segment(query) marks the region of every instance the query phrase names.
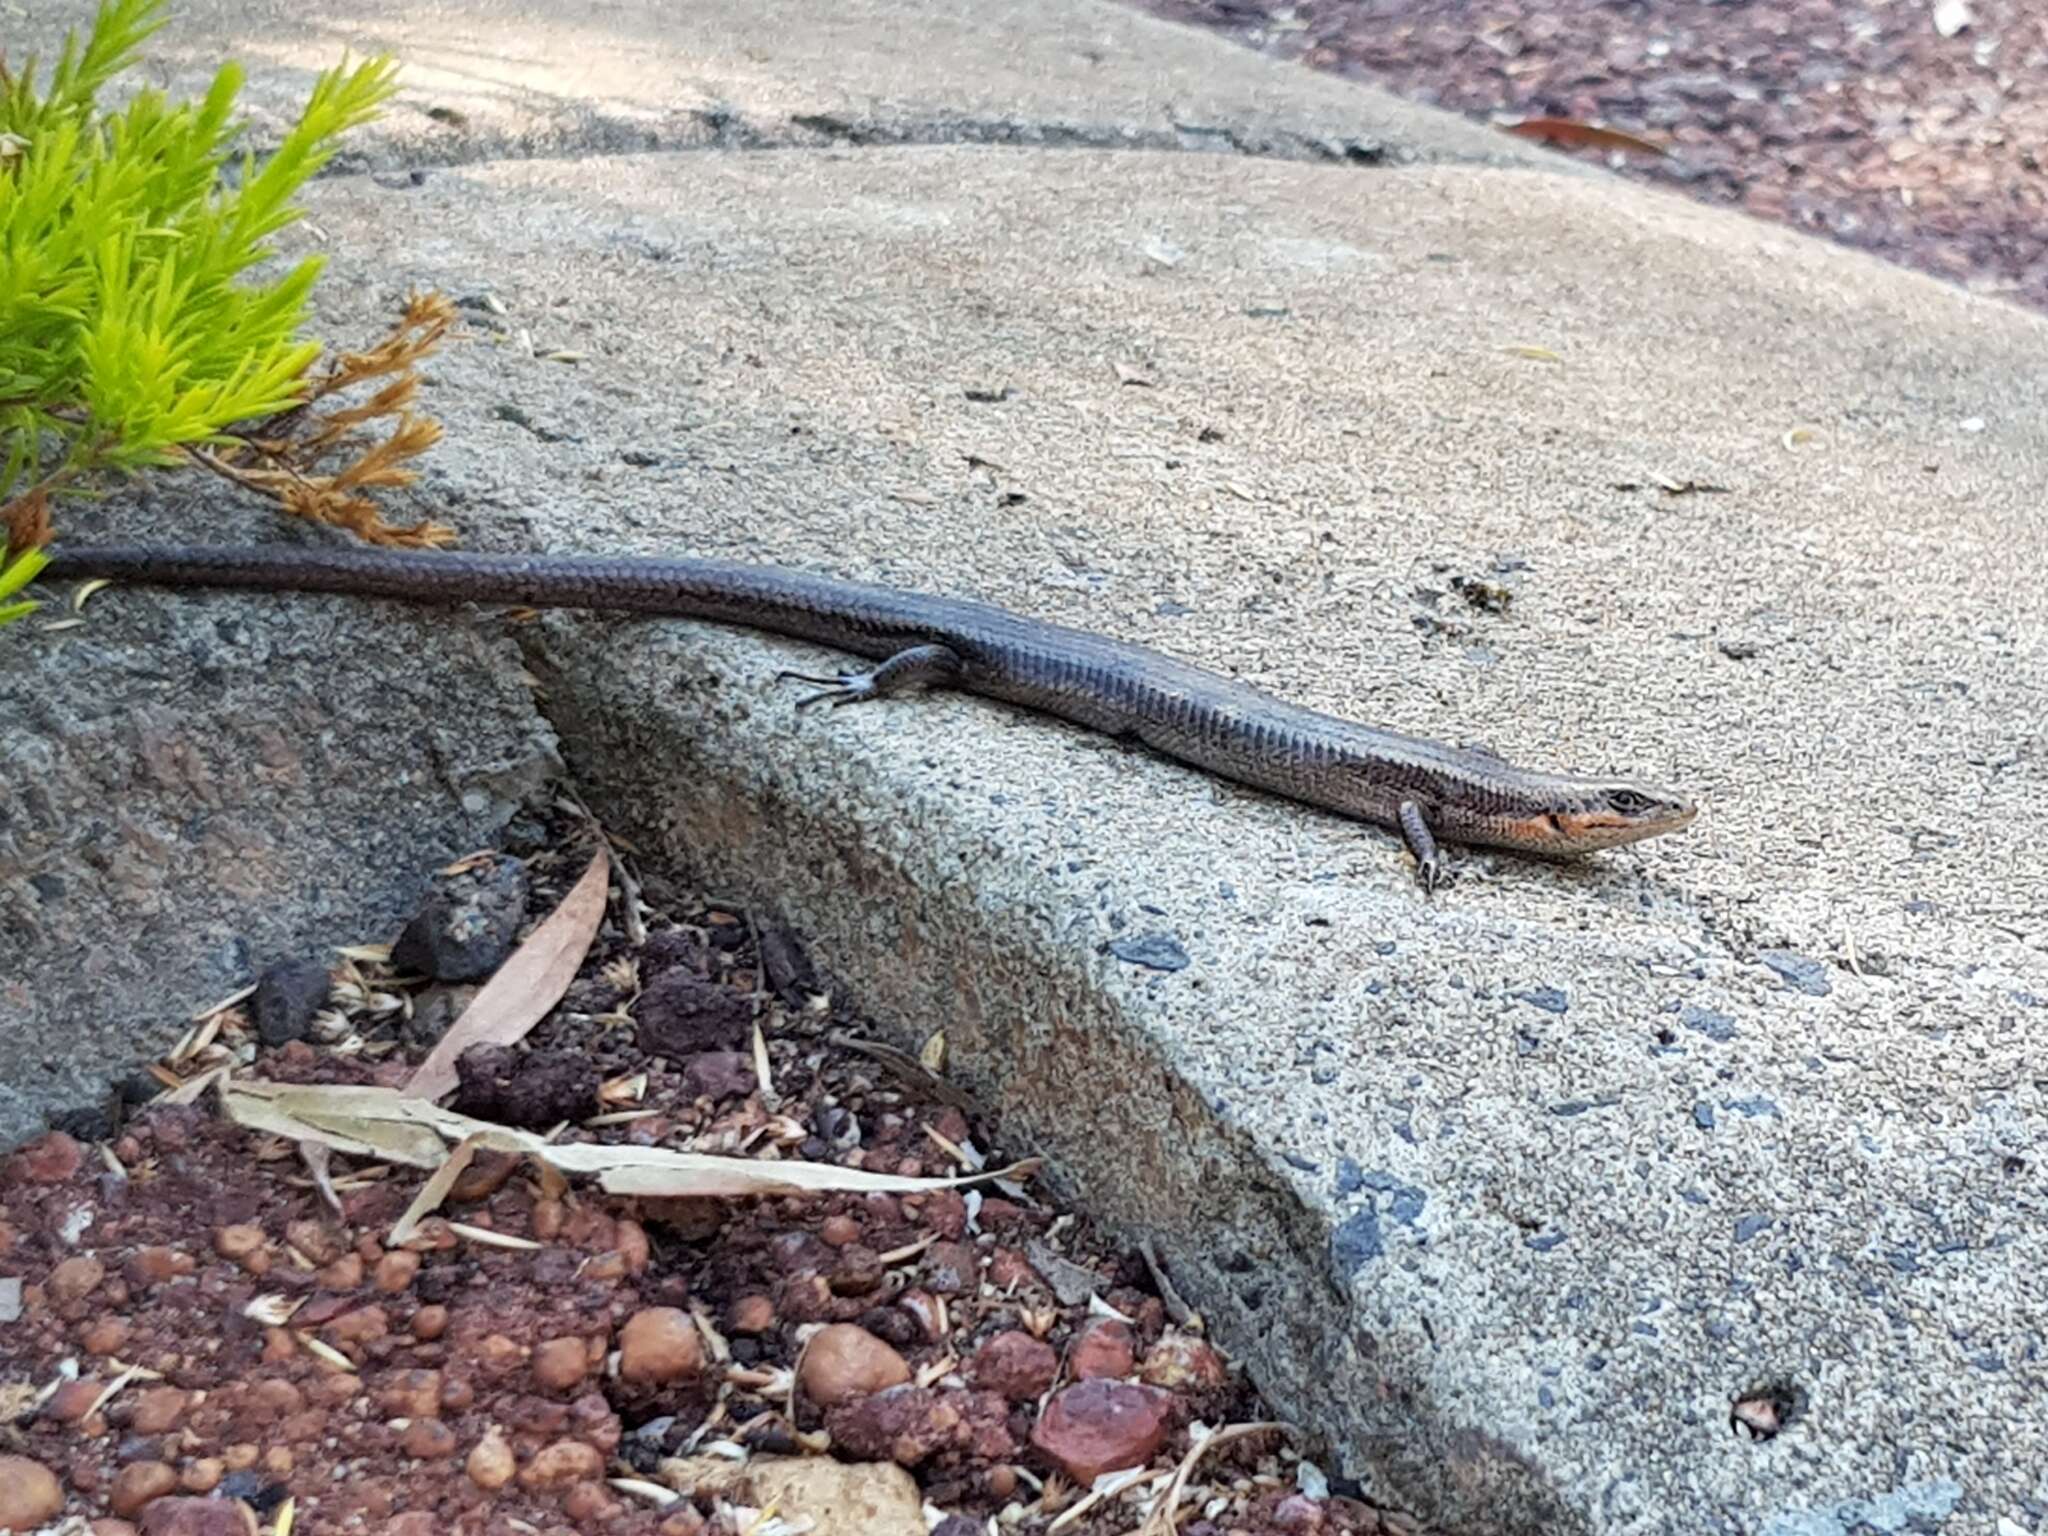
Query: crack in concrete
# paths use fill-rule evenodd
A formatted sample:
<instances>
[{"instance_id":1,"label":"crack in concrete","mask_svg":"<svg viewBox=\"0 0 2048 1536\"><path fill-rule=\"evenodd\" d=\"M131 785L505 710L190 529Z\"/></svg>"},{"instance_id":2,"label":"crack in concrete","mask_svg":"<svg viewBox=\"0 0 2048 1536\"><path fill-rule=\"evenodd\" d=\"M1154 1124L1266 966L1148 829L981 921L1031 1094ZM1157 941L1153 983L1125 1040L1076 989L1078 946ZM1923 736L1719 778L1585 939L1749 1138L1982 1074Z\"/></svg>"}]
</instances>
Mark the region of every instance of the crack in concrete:
<instances>
[{"instance_id":1,"label":"crack in concrete","mask_svg":"<svg viewBox=\"0 0 2048 1536\"><path fill-rule=\"evenodd\" d=\"M1445 158L1366 136L1182 121L1151 125L942 116L926 118L879 118L838 111L803 112L775 122L760 122L726 106L696 109L659 125L591 113L521 131L457 127L460 136L395 139L338 153L320 173L327 176L401 173L464 165L597 154L660 154L714 151L741 152L843 148L984 147L1192 153L1371 168Z\"/></svg>"}]
</instances>

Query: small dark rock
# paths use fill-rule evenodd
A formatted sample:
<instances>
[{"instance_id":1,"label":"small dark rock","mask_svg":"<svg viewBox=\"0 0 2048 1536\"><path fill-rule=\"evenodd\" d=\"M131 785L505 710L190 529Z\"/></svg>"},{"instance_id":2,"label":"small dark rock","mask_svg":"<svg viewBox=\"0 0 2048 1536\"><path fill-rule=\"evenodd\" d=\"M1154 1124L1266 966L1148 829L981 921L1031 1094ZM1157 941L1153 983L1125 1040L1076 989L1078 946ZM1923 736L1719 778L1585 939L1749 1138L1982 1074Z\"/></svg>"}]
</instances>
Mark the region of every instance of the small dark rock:
<instances>
[{"instance_id":1,"label":"small dark rock","mask_svg":"<svg viewBox=\"0 0 2048 1536\"><path fill-rule=\"evenodd\" d=\"M74 1107L50 1114L48 1122L51 1128L62 1132L81 1142L107 1141L118 1135L123 1117L120 1098L110 1085L99 1103Z\"/></svg>"},{"instance_id":2,"label":"small dark rock","mask_svg":"<svg viewBox=\"0 0 2048 1536\"><path fill-rule=\"evenodd\" d=\"M702 1097L716 1101L744 1096L755 1089L756 1078L752 1056L742 1051L711 1051L692 1056L683 1068L683 1079L686 1092L693 1098Z\"/></svg>"},{"instance_id":3,"label":"small dark rock","mask_svg":"<svg viewBox=\"0 0 2048 1536\"><path fill-rule=\"evenodd\" d=\"M862 1244L852 1242L839 1250L829 1272L829 1283L834 1295L864 1295L879 1288L887 1271L877 1251Z\"/></svg>"},{"instance_id":4,"label":"small dark rock","mask_svg":"<svg viewBox=\"0 0 2048 1536\"><path fill-rule=\"evenodd\" d=\"M936 1243L925 1253L923 1267L925 1287L938 1295L970 1293L978 1287L980 1274L977 1251L973 1244L955 1241Z\"/></svg>"},{"instance_id":5,"label":"small dark rock","mask_svg":"<svg viewBox=\"0 0 2048 1536\"><path fill-rule=\"evenodd\" d=\"M478 1046L463 1053L456 1063L459 1085L455 1106L460 1114L517 1127L542 1130L565 1120L580 1121L597 1111L600 1076L596 1065L583 1052L566 1050L540 1051L525 1055L505 1046Z\"/></svg>"},{"instance_id":6,"label":"small dark rock","mask_svg":"<svg viewBox=\"0 0 2048 1536\"><path fill-rule=\"evenodd\" d=\"M707 950L692 932L684 928L674 926L652 931L640 951L640 965L644 982L650 983L669 971L681 968L700 974L706 970Z\"/></svg>"},{"instance_id":7,"label":"small dark rock","mask_svg":"<svg viewBox=\"0 0 2048 1536\"><path fill-rule=\"evenodd\" d=\"M1172 935L1151 934L1109 942L1108 949L1117 959L1149 969L1165 972L1176 972L1190 965L1190 958L1181 944Z\"/></svg>"},{"instance_id":8,"label":"small dark rock","mask_svg":"<svg viewBox=\"0 0 2048 1536\"><path fill-rule=\"evenodd\" d=\"M784 1002L793 1005L800 1002L805 993L813 993L819 990L814 972L793 934L784 928L769 926L762 929L759 936L759 952L768 985Z\"/></svg>"},{"instance_id":9,"label":"small dark rock","mask_svg":"<svg viewBox=\"0 0 2048 1536\"><path fill-rule=\"evenodd\" d=\"M1832 989L1822 964L1808 957L1787 950L1770 949L1759 952L1759 958L1791 987L1807 995L1818 996L1828 995Z\"/></svg>"},{"instance_id":10,"label":"small dark rock","mask_svg":"<svg viewBox=\"0 0 2048 1536\"><path fill-rule=\"evenodd\" d=\"M745 1041L753 1015L752 1001L738 991L705 980L681 968L668 971L647 987L634 1008L639 1049L647 1055L678 1061L703 1052L734 1050Z\"/></svg>"},{"instance_id":11,"label":"small dark rock","mask_svg":"<svg viewBox=\"0 0 2048 1536\"><path fill-rule=\"evenodd\" d=\"M258 1036L264 1046L274 1048L305 1038L315 1016L327 1004L332 982L327 965L309 957L278 962L265 970L259 978L251 1005Z\"/></svg>"},{"instance_id":12,"label":"small dark rock","mask_svg":"<svg viewBox=\"0 0 2048 1536\"><path fill-rule=\"evenodd\" d=\"M1353 1274L1384 1253L1384 1241L1376 1209L1369 1207L1346 1219L1332 1234L1331 1243L1333 1254L1345 1275Z\"/></svg>"},{"instance_id":13,"label":"small dark rock","mask_svg":"<svg viewBox=\"0 0 2048 1536\"><path fill-rule=\"evenodd\" d=\"M528 883L525 867L518 859L500 855L440 878L417 915L409 922L393 948L392 963L401 970L444 981L476 981L489 976L512 950L526 907Z\"/></svg>"}]
</instances>

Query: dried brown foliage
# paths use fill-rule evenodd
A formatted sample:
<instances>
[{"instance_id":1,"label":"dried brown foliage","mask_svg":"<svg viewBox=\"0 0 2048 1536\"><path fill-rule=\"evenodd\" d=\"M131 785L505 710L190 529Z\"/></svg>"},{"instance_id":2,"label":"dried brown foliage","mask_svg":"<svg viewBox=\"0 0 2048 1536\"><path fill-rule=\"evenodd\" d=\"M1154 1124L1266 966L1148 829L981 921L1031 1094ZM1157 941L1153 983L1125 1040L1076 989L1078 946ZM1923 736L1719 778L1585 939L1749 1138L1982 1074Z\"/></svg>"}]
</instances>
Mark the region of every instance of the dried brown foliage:
<instances>
[{"instance_id":1,"label":"dried brown foliage","mask_svg":"<svg viewBox=\"0 0 2048 1536\"><path fill-rule=\"evenodd\" d=\"M443 546L455 540L453 528L427 520L404 526L386 520L372 493L406 488L418 478L410 463L441 438L440 424L414 410L420 383L418 364L438 347L455 318L454 308L443 295L415 293L389 334L369 350L339 353L324 374L310 383L304 404L260 424L226 449L186 449L192 461L273 501L294 515L346 528L371 544L405 547ZM374 381L382 381L372 393L343 404L342 396Z\"/></svg>"}]
</instances>

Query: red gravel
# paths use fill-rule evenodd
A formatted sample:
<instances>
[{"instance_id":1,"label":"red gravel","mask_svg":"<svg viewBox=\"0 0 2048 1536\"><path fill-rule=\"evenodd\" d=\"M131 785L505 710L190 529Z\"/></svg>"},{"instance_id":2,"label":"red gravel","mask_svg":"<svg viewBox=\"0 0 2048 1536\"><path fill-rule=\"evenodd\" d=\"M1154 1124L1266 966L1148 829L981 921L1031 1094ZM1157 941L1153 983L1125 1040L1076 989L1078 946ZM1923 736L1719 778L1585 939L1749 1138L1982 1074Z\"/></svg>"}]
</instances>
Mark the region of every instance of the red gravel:
<instances>
[{"instance_id":1,"label":"red gravel","mask_svg":"<svg viewBox=\"0 0 2048 1536\"><path fill-rule=\"evenodd\" d=\"M1788 0L1784 4L1606 0L1562 7L1533 0L1297 0L1136 0L1152 13L1207 26L1278 55L1373 82L1409 98L1484 118L1561 116L1637 134L1672 151L1671 159L1605 155L1623 175L1679 186L1705 201L1728 204L2038 308L2048 308L2048 11L2036 0L1968 0L1969 24L1948 38L1938 32L1929 0Z\"/></svg>"},{"instance_id":2,"label":"red gravel","mask_svg":"<svg viewBox=\"0 0 2048 1536\"><path fill-rule=\"evenodd\" d=\"M1156 1492L1188 1449L1190 1428L1274 1417L1209 1343L1176 1325L1141 1256L1116 1250L1034 1187L744 1200L611 1198L506 1155L481 1153L407 1242L390 1238L425 1174L333 1155L340 1214L328 1208L290 1143L227 1122L211 1099L143 1108L94 1147L56 1132L0 1160L0 1528L82 1516L100 1536L246 1536L292 1501L295 1529L426 1536L603 1530L613 1536L738 1536L755 1518L687 1466L790 1465L827 1455L916 1485L917 1500L952 1517L942 1531L980 1531L1000 1512L1017 1536L1037 1534L1082 1494L1061 1472L1142 1466ZM560 1138L794 1157L920 1176L954 1171L944 1147L973 1146L1002 1166L996 1130L962 1112L943 1085L895 1075L840 1037L869 1031L804 985L790 938L725 910L686 909L636 942L607 925L561 1005L516 1047L492 1048L490 1090L510 1110L564 1090L551 1063L571 1058L604 1086L608 1117L579 1112ZM255 1020L231 1014L198 1058L274 1081L401 1084L431 1041L417 1036L431 988L399 1010L395 976L357 969L314 1035L258 1053ZM1263 1430L1214 1450L1191 1485L1184 1536L1387 1536L1416 1528L1340 1493L1303 1500L1287 1439ZM533 920L557 903L588 855L542 852L530 859ZM1075 1536L1130 1531L1139 1515L1111 1498L1065 1526ZM760 1024L774 1101L729 1046ZM1094 1277L1097 1300L1056 1292L1039 1266ZM663 1508L646 1495L667 1477L691 1491Z\"/></svg>"}]
</instances>

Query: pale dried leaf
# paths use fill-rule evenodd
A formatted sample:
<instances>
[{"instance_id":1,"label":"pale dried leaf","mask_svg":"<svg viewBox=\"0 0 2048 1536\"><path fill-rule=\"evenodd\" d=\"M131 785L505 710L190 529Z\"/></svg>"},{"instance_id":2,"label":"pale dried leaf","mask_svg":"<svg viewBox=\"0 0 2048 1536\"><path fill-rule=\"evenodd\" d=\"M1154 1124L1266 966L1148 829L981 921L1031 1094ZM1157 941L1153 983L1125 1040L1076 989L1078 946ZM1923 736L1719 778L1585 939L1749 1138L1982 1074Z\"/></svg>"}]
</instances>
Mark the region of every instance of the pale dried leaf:
<instances>
[{"instance_id":1,"label":"pale dried leaf","mask_svg":"<svg viewBox=\"0 0 2048 1536\"><path fill-rule=\"evenodd\" d=\"M748 1159L654 1147L554 1143L530 1133L473 1119L402 1091L368 1086L294 1086L247 1080L222 1085L224 1111L237 1123L287 1138L323 1140L336 1149L421 1167L439 1167L449 1145L473 1138L479 1147L535 1158L565 1174L593 1174L606 1192L647 1196L745 1196L829 1191L911 1193L962 1187L997 1177L1022 1177L1040 1166L1033 1158L1003 1168L954 1178L911 1178L825 1164Z\"/></svg>"},{"instance_id":2,"label":"pale dried leaf","mask_svg":"<svg viewBox=\"0 0 2048 1536\"><path fill-rule=\"evenodd\" d=\"M472 1162L478 1148L477 1138L471 1136L459 1142L441 1165L426 1182L385 1239L387 1248L399 1248L416 1236L421 1220L439 1210L456 1181Z\"/></svg>"},{"instance_id":3,"label":"pale dried leaf","mask_svg":"<svg viewBox=\"0 0 2048 1536\"><path fill-rule=\"evenodd\" d=\"M455 1064L461 1054L476 1044L512 1044L524 1036L560 999L582 963L605 913L609 863L600 847L583 876L552 914L544 919L486 983L411 1078L405 1092L434 1099L457 1086Z\"/></svg>"}]
</instances>

